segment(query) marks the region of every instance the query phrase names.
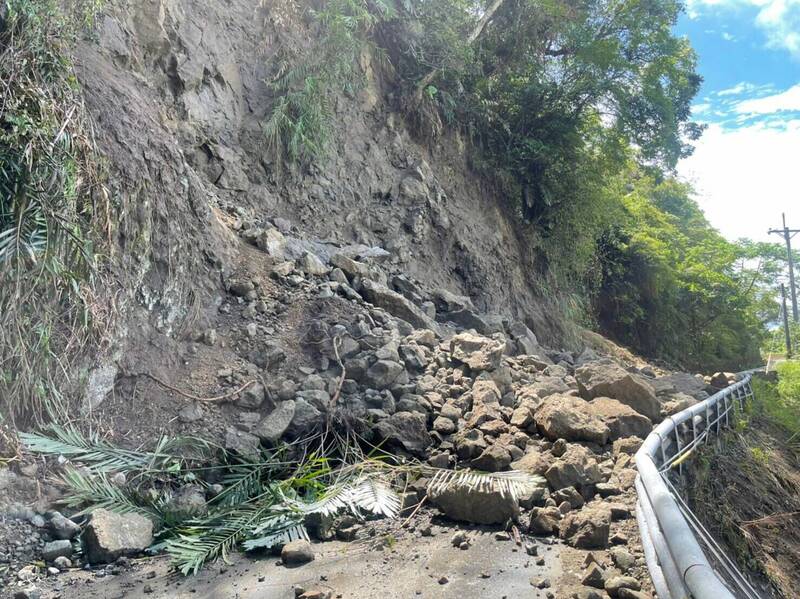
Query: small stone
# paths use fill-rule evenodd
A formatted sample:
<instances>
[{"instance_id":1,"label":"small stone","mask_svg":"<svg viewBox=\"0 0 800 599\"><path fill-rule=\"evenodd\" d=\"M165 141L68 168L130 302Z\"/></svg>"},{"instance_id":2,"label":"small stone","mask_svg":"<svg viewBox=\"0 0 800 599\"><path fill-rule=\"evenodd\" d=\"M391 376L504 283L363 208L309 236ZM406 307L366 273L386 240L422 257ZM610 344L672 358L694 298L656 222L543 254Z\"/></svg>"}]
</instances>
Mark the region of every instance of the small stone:
<instances>
[{"instance_id":1,"label":"small stone","mask_svg":"<svg viewBox=\"0 0 800 599\"><path fill-rule=\"evenodd\" d=\"M604 570L596 563L591 563L587 569L581 581L583 585L599 589L603 589L605 584L606 574Z\"/></svg>"},{"instance_id":2,"label":"small stone","mask_svg":"<svg viewBox=\"0 0 800 599\"><path fill-rule=\"evenodd\" d=\"M306 563L314 560L315 556L311 545L308 541L302 540L298 540L290 542L283 546L281 553L282 562L286 565L296 565Z\"/></svg>"},{"instance_id":3,"label":"small stone","mask_svg":"<svg viewBox=\"0 0 800 599\"><path fill-rule=\"evenodd\" d=\"M72 563L70 559L64 556L59 556L54 559L53 563L55 567L62 571L72 568Z\"/></svg>"},{"instance_id":4,"label":"small stone","mask_svg":"<svg viewBox=\"0 0 800 599\"><path fill-rule=\"evenodd\" d=\"M445 576L441 576L438 580L438 582L440 585L444 585L448 583L449 581L449 579Z\"/></svg>"},{"instance_id":5,"label":"small stone","mask_svg":"<svg viewBox=\"0 0 800 599\"><path fill-rule=\"evenodd\" d=\"M59 557L70 557L73 552L72 543L68 540L55 540L57 541L52 541L45 544L42 550L42 557L46 562L51 562Z\"/></svg>"},{"instance_id":6,"label":"small stone","mask_svg":"<svg viewBox=\"0 0 800 599\"><path fill-rule=\"evenodd\" d=\"M143 588L143 593L148 594L150 594L154 592L152 586L149 584L145 584Z\"/></svg>"},{"instance_id":7,"label":"small stone","mask_svg":"<svg viewBox=\"0 0 800 599\"><path fill-rule=\"evenodd\" d=\"M455 547L459 547L463 543L468 542L468 538L467 534L463 531L457 531L451 538L451 544Z\"/></svg>"},{"instance_id":8,"label":"small stone","mask_svg":"<svg viewBox=\"0 0 800 599\"><path fill-rule=\"evenodd\" d=\"M511 540L511 536L508 532L502 531L495 533L494 538L498 541L507 541Z\"/></svg>"},{"instance_id":9,"label":"small stone","mask_svg":"<svg viewBox=\"0 0 800 599\"><path fill-rule=\"evenodd\" d=\"M641 588L640 583L635 578L628 576L618 576L607 580L604 587L606 591L612 597L620 597L620 589L630 589L638 592Z\"/></svg>"},{"instance_id":10,"label":"small stone","mask_svg":"<svg viewBox=\"0 0 800 599\"><path fill-rule=\"evenodd\" d=\"M526 543L525 548L527 555L532 556L537 556L538 554L538 546L532 543Z\"/></svg>"},{"instance_id":11,"label":"small stone","mask_svg":"<svg viewBox=\"0 0 800 599\"><path fill-rule=\"evenodd\" d=\"M530 580L530 584L535 587L540 589L549 588L551 585L549 579L543 578L535 578Z\"/></svg>"}]
</instances>

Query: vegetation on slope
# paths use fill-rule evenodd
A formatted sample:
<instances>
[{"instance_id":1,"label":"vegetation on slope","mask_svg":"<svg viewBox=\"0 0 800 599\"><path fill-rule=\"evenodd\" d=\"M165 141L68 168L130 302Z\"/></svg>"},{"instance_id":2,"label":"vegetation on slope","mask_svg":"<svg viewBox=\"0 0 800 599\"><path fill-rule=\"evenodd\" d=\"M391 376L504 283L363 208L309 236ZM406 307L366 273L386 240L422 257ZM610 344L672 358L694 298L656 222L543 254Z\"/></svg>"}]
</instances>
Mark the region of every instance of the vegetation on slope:
<instances>
[{"instance_id":1,"label":"vegetation on slope","mask_svg":"<svg viewBox=\"0 0 800 599\"><path fill-rule=\"evenodd\" d=\"M800 581L800 575L796 566L800 557L800 362L780 364L777 384L761 378L754 378L754 402L734 430L721 437L722 449L711 446L701 453L690 471L690 500L692 507L716 538L721 539L742 568L761 574L772 587L776 596L785 598L794 597Z\"/></svg>"},{"instance_id":2,"label":"vegetation on slope","mask_svg":"<svg viewBox=\"0 0 800 599\"><path fill-rule=\"evenodd\" d=\"M46 401L59 393L72 376L71 367L86 345L96 315L91 282L97 266L97 243L111 225L107 194L100 184L90 125L85 118L80 95L69 61L69 46L77 32L91 22L98 7L96 0L72 2L67 12L57 0L9 0L0 4L0 399L3 413L13 418L33 412L40 413Z\"/></svg>"}]
</instances>

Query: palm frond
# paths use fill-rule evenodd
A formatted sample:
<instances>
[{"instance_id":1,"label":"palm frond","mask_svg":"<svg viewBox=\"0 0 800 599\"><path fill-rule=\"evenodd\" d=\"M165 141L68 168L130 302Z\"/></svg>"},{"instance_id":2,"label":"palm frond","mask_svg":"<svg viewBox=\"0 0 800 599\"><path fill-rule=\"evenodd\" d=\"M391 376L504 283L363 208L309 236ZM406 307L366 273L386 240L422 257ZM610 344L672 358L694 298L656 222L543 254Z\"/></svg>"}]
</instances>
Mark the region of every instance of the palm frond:
<instances>
[{"instance_id":1,"label":"palm frond","mask_svg":"<svg viewBox=\"0 0 800 599\"><path fill-rule=\"evenodd\" d=\"M86 475L75 469L67 469L60 479L70 488L71 493L67 494L64 503L67 507L75 509L82 508L78 515L90 513L94 510L101 508L121 514L136 513L160 522L163 517L154 504L149 507L142 504L141 500L134 497L124 489L111 482L105 474Z\"/></svg>"},{"instance_id":2,"label":"palm frond","mask_svg":"<svg viewBox=\"0 0 800 599\"><path fill-rule=\"evenodd\" d=\"M173 566L184 575L196 574L205 563L220 558L226 561L228 556L268 512L271 506L264 507L245 505L234 509L215 513L208 517L192 521L176 531L176 537L166 540L166 553L171 557Z\"/></svg>"},{"instance_id":3,"label":"palm frond","mask_svg":"<svg viewBox=\"0 0 800 599\"><path fill-rule=\"evenodd\" d=\"M389 518L395 518L400 512L402 505L400 498L390 487L381 480L374 477L367 477L352 488L350 495L350 501L360 508L373 514L383 516Z\"/></svg>"},{"instance_id":4,"label":"palm frond","mask_svg":"<svg viewBox=\"0 0 800 599\"><path fill-rule=\"evenodd\" d=\"M188 451L207 453L210 449L209 443L193 437L160 438L153 451L138 451L122 449L111 444L94 432L85 437L75 426L51 424L47 429L51 435L36 433L19 433L20 440L32 452L50 455L60 455L80 463L96 472L125 472L160 469L182 464Z\"/></svg>"},{"instance_id":5,"label":"palm frond","mask_svg":"<svg viewBox=\"0 0 800 599\"><path fill-rule=\"evenodd\" d=\"M308 533L303 523L304 514L283 509L279 509L261 521L251 533L252 537L243 543L243 548L247 551L259 549L267 549L277 545L282 545L292 541L301 539L308 540Z\"/></svg>"},{"instance_id":6,"label":"palm frond","mask_svg":"<svg viewBox=\"0 0 800 599\"><path fill-rule=\"evenodd\" d=\"M450 470L429 468L432 478L428 486L428 492L435 495L451 489L465 489L499 493L502 495L517 499L532 491L536 487L546 483L545 479L540 476L518 471L486 473L469 470Z\"/></svg>"}]
</instances>

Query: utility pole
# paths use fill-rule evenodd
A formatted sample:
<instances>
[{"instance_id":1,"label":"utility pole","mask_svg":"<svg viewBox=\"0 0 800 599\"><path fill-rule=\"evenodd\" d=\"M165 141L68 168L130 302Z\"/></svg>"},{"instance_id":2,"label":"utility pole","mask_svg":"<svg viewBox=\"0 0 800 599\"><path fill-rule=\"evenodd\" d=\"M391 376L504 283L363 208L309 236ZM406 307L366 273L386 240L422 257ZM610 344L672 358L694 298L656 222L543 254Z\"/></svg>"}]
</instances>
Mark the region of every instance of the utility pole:
<instances>
[{"instance_id":1,"label":"utility pole","mask_svg":"<svg viewBox=\"0 0 800 599\"><path fill-rule=\"evenodd\" d=\"M791 244L791 239L796 233L800 232L800 230L791 230L786 225L785 213L782 214L783 220L783 229L770 229L768 234L778 234L784 237L787 250L787 254L789 273L789 282L792 305L793 322L800 322L800 317L798 313L798 309L794 273L794 265Z\"/></svg>"},{"instance_id":2,"label":"utility pole","mask_svg":"<svg viewBox=\"0 0 800 599\"><path fill-rule=\"evenodd\" d=\"M787 310L787 302L785 286L782 282L781 284L782 304L783 321L785 334L786 354L786 358L792 358L792 349L790 328Z\"/></svg>"}]
</instances>

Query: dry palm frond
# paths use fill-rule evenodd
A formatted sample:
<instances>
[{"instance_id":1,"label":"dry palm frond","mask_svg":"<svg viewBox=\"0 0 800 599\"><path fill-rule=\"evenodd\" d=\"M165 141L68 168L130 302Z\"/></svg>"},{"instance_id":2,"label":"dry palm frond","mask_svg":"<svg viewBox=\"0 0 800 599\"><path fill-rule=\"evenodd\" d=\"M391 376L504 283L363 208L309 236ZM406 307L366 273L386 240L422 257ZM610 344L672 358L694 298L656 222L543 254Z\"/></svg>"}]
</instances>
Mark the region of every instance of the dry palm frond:
<instances>
[{"instance_id":1,"label":"dry palm frond","mask_svg":"<svg viewBox=\"0 0 800 599\"><path fill-rule=\"evenodd\" d=\"M517 499L532 491L533 489L547 483L543 477L517 471L485 473L468 470L455 470L429 469L433 475L428 487L428 492L435 495L452 489L463 489L497 493Z\"/></svg>"}]
</instances>

